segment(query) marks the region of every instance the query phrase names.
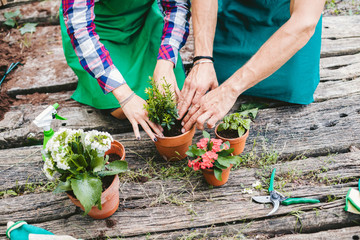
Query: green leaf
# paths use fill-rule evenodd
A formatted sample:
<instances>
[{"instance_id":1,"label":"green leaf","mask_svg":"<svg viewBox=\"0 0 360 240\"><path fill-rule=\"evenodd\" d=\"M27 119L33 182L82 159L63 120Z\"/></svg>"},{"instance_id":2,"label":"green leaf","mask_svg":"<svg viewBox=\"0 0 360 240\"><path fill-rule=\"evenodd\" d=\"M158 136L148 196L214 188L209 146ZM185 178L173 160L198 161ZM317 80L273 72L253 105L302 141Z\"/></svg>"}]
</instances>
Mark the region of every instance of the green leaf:
<instances>
[{"instance_id":1,"label":"green leaf","mask_svg":"<svg viewBox=\"0 0 360 240\"><path fill-rule=\"evenodd\" d=\"M32 33L36 31L36 27L37 23L26 23L24 26L19 29L22 36L23 35L26 33Z\"/></svg>"},{"instance_id":2,"label":"green leaf","mask_svg":"<svg viewBox=\"0 0 360 240\"><path fill-rule=\"evenodd\" d=\"M97 156L91 159L90 168L91 168L93 172L98 172L103 170L104 168L104 163L105 165L104 158L105 157L101 157Z\"/></svg>"},{"instance_id":3,"label":"green leaf","mask_svg":"<svg viewBox=\"0 0 360 240\"><path fill-rule=\"evenodd\" d=\"M76 179L71 179L71 187L76 197L80 202L83 206L85 210L85 215L88 214L92 207L98 205L99 209L101 210L101 205L99 206L101 203L102 183L100 179L96 177L90 176L89 174L85 173L86 174L82 174L78 175Z\"/></svg>"},{"instance_id":4,"label":"green leaf","mask_svg":"<svg viewBox=\"0 0 360 240\"><path fill-rule=\"evenodd\" d=\"M127 171L128 165L129 164L125 161L121 161L120 160L111 162L107 165L105 165L105 170L98 172L97 174L102 177L105 176L115 175L123 172Z\"/></svg>"},{"instance_id":5,"label":"green leaf","mask_svg":"<svg viewBox=\"0 0 360 240\"><path fill-rule=\"evenodd\" d=\"M214 167L214 174L216 179L220 181L222 181L222 169L220 169L216 167Z\"/></svg>"},{"instance_id":6,"label":"green leaf","mask_svg":"<svg viewBox=\"0 0 360 240\"><path fill-rule=\"evenodd\" d=\"M226 157L218 156L217 161L220 165L227 167L230 167L230 163L229 158L231 156Z\"/></svg>"},{"instance_id":7,"label":"green leaf","mask_svg":"<svg viewBox=\"0 0 360 240\"><path fill-rule=\"evenodd\" d=\"M224 126L225 124L226 123L223 123L219 124L219 125L217 129L218 132L225 130Z\"/></svg>"},{"instance_id":8,"label":"green leaf","mask_svg":"<svg viewBox=\"0 0 360 240\"><path fill-rule=\"evenodd\" d=\"M217 162L219 161L215 161L215 166L220 169L226 169L227 167L222 165Z\"/></svg>"},{"instance_id":9,"label":"green leaf","mask_svg":"<svg viewBox=\"0 0 360 240\"><path fill-rule=\"evenodd\" d=\"M230 126L230 129L233 130L237 130L238 128L238 124L234 123L233 121Z\"/></svg>"},{"instance_id":10,"label":"green leaf","mask_svg":"<svg viewBox=\"0 0 360 240\"><path fill-rule=\"evenodd\" d=\"M74 161L75 161L77 165L81 167L86 168L88 165L83 155L76 154L75 153L72 157Z\"/></svg>"},{"instance_id":11,"label":"green leaf","mask_svg":"<svg viewBox=\"0 0 360 240\"><path fill-rule=\"evenodd\" d=\"M239 126L238 130L237 128L238 132L238 136L240 137L245 133L245 129L241 126Z\"/></svg>"},{"instance_id":12,"label":"green leaf","mask_svg":"<svg viewBox=\"0 0 360 240\"><path fill-rule=\"evenodd\" d=\"M12 12L5 12L4 15L5 19L7 19L19 17L21 16L20 11L18 8L16 11Z\"/></svg>"},{"instance_id":13,"label":"green leaf","mask_svg":"<svg viewBox=\"0 0 360 240\"><path fill-rule=\"evenodd\" d=\"M229 123L230 121L230 117L231 119L230 115L226 115L223 119L224 123Z\"/></svg>"},{"instance_id":14,"label":"green leaf","mask_svg":"<svg viewBox=\"0 0 360 240\"><path fill-rule=\"evenodd\" d=\"M8 26L13 27L15 26L16 22L15 20L10 18L11 19L8 19L3 23Z\"/></svg>"},{"instance_id":15,"label":"green leaf","mask_svg":"<svg viewBox=\"0 0 360 240\"><path fill-rule=\"evenodd\" d=\"M222 150L221 152L218 152L218 155L222 157L230 156L231 154L234 150L234 148L230 148L226 150Z\"/></svg>"},{"instance_id":16,"label":"green leaf","mask_svg":"<svg viewBox=\"0 0 360 240\"><path fill-rule=\"evenodd\" d=\"M195 144L190 146L188 151L186 152L187 156L192 157L190 158L194 158L202 155L205 153L206 153L206 151L202 149L198 149L196 145Z\"/></svg>"},{"instance_id":17,"label":"green leaf","mask_svg":"<svg viewBox=\"0 0 360 240\"><path fill-rule=\"evenodd\" d=\"M249 129L250 128L251 120L249 119L241 119L240 122L242 126L246 129Z\"/></svg>"},{"instance_id":18,"label":"green leaf","mask_svg":"<svg viewBox=\"0 0 360 240\"><path fill-rule=\"evenodd\" d=\"M63 192L70 191L72 190L70 180L66 180L64 183L64 181L60 181L57 186L55 190L54 189L54 193L59 193Z\"/></svg>"},{"instance_id":19,"label":"green leaf","mask_svg":"<svg viewBox=\"0 0 360 240\"><path fill-rule=\"evenodd\" d=\"M210 141L211 138L209 133L205 131L203 131L203 134L204 138L208 138Z\"/></svg>"},{"instance_id":20,"label":"green leaf","mask_svg":"<svg viewBox=\"0 0 360 240\"><path fill-rule=\"evenodd\" d=\"M234 165L239 164L241 160L240 156L228 156L227 159L229 163Z\"/></svg>"},{"instance_id":21,"label":"green leaf","mask_svg":"<svg viewBox=\"0 0 360 240\"><path fill-rule=\"evenodd\" d=\"M230 125L229 123L224 123L224 130L225 130L229 129Z\"/></svg>"}]
</instances>

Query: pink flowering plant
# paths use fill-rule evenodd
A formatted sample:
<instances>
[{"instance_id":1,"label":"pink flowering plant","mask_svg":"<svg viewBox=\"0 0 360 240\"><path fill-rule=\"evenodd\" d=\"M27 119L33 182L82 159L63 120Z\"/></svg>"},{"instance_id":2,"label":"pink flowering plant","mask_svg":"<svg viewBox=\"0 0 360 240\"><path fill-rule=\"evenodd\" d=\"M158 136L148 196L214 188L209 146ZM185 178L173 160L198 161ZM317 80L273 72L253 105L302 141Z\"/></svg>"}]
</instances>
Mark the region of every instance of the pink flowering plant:
<instances>
[{"instance_id":1,"label":"pink flowering plant","mask_svg":"<svg viewBox=\"0 0 360 240\"><path fill-rule=\"evenodd\" d=\"M232 156L233 148L230 148L229 142L224 142L220 139L211 138L209 132L203 131L204 138L200 139L198 143L191 145L186 153L190 158L194 158L194 160L188 160L188 166L193 168L196 171L202 169L213 169L216 180L222 181L222 170L227 168L231 166L231 164L236 164L240 163L240 156Z\"/></svg>"}]
</instances>

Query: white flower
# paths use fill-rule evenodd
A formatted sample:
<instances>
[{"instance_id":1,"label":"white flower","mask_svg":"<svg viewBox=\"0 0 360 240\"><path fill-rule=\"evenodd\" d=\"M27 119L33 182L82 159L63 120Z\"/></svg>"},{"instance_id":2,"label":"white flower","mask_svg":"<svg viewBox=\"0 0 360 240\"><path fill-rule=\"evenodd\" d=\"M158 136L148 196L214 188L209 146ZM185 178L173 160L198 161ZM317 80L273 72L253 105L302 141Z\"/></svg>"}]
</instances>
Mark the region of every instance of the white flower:
<instances>
[{"instance_id":1,"label":"white flower","mask_svg":"<svg viewBox=\"0 0 360 240\"><path fill-rule=\"evenodd\" d=\"M93 131L90 131L85 134L85 138L84 140L85 146L98 152L98 156L103 156L107 150L109 150L111 147L111 143L113 140L112 136L109 133L105 132L100 132L96 130L91 130Z\"/></svg>"},{"instance_id":2,"label":"white flower","mask_svg":"<svg viewBox=\"0 0 360 240\"><path fill-rule=\"evenodd\" d=\"M52 159L48 158L46 158L45 161L43 169L44 174L45 174L48 179L52 180L54 179L53 174L54 176L54 169L55 171Z\"/></svg>"},{"instance_id":3,"label":"white flower","mask_svg":"<svg viewBox=\"0 0 360 240\"><path fill-rule=\"evenodd\" d=\"M245 188L243 191L243 193L248 194L252 194L253 193L252 189L248 188Z\"/></svg>"},{"instance_id":4,"label":"white flower","mask_svg":"<svg viewBox=\"0 0 360 240\"><path fill-rule=\"evenodd\" d=\"M68 133L66 138L65 139L65 143L66 145L70 143L71 142L75 142L78 140L75 138L80 137L80 139L82 139L84 134L84 131L81 129L77 129L79 130L70 130Z\"/></svg>"},{"instance_id":5,"label":"white flower","mask_svg":"<svg viewBox=\"0 0 360 240\"><path fill-rule=\"evenodd\" d=\"M256 189L261 187L261 182L260 181L256 181L256 182L252 184L252 187Z\"/></svg>"}]
</instances>

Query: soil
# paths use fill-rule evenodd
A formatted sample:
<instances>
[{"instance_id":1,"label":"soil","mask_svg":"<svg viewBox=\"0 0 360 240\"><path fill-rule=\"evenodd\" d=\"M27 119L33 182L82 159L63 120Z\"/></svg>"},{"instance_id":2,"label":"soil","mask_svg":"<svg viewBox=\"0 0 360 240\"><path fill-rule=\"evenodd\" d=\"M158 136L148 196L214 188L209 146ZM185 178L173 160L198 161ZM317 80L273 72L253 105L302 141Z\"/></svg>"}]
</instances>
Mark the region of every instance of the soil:
<instances>
[{"instance_id":1,"label":"soil","mask_svg":"<svg viewBox=\"0 0 360 240\"><path fill-rule=\"evenodd\" d=\"M112 228L116 225L117 221L115 220L110 219L106 219L105 221L107 228Z\"/></svg>"},{"instance_id":2,"label":"soil","mask_svg":"<svg viewBox=\"0 0 360 240\"><path fill-rule=\"evenodd\" d=\"M144 176L138 176L133 179L135 182L141 183L144 183L148 181L150 179L148 177Z\"/></svg>"},{"instance_id":3,"label":"soil","mask_svg":"<svg viewBox=\"0 0 360 240\"><path fill-rule=\"evenodd\" d=\"M109 156L109 158L108 162L112 162L118 160L120 160L120 156L116 154L112 153L107 155Z\"/></svg>"},{"instance_id":4,"label":"soil","mask_svg":"<svg viewBox=\"0 0 360 240\"><path fill-rule=\"evenodd\" d=\"M226 130L224 130L220 132L218 130L217 134L222 137L224 138L233 139L237 138L239 137L238 133L239 132L234 130L228 129Z\"/></svg>"},{"instance_id":5,"label":"soil","mask_svg":"<svg viewBox=\"0 0 360 240\"><path fill-rule=\"evenodd\" d=\"M182 134L181 130L182 128L182 124L181 126L182 118L181 120L177 120L175 121L175 125L172 125L171 129L169 131L165 126L163 133L165 137L171 137L178 136Z\"/></svg>"},{"instance_id":6,"label":"soil","mask_svg":"<svg viewBox=\"0 0 360 240\"><path fill-rule=\"evenodd\" d=\"M9 97L5 91L1 91L0 94L0 121L3 120L5 113L9 111L10 107L10 105L14 102L14 98L13 100L10 96Z\"/></svg>"}]
</instances>

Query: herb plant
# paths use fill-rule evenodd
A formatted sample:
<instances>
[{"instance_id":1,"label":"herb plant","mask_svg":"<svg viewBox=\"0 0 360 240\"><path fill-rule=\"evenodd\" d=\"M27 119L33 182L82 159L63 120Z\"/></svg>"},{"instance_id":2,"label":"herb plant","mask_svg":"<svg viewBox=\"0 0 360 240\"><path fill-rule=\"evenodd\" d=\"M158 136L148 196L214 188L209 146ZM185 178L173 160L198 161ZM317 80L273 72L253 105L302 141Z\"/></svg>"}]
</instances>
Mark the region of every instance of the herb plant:
<instances>
[{"instance_id":1,"label":"herb plant","mask_svg":"<svg viewBox=\"0 0 360 240\"><path fill-rule=\"evenodd\" d=\"M86 215L90 211L93 206L97 206L101 211L102 178L106 176L110 176L118 174L127 170L127 162L118 160L108 163L109 156L104 157L105 152L110 149L113 139L110 134L103 132L99 132L95 130L87 132L80 130L63 129L57 131L48 142L44 150L45 160L43 171L48 178L52 180L58 177L59 181L55 193L68 191L72 191L76 197L84 207Z\"/></svg>"},{"instance_id":2,"label":"herb plant","mask_svg":"<svg viewBox=\"0 0 360 240\"><path fill-rule=\"evenodd\" d=\"M220 139L210 138L210 134L203 130L203 138L197 143L190 146L188 151L186 152L187 156L196 159L188 161L188 166L193 168L196 171L200 169L214 169L214 175L217 180L222 181L222 170L228 168L232 164L236 164L240 163L240 156L232 156L231 154L234 150L233 148L229 148L230 146L229 142L224 142Z\"/></svg>"},{"instance_id":3,"label":"herb plant","mask_svg":"<svg viewBox=\"0 0 360 240\"><path fill-rule=\"evenodd\" d=\"M3 23L6 25L12 27L14 27L18 25L17 21L21 16L20 10L18 8L16 11L12 12L5 12L4 14L4 18L7 20Z\"/></svg>"},{"instance_id":4,"label":"herb plant","mask_svg":"<svg viewBox=\"0 0 360 240\"><path fill-rule=\"evenodd\" d=\"M241 112L237 112L232 114L226 115L223 119L223 123L219 124L219 126L217 130L219 132L226 130L230 130L237 131L239 137L241 137L250 127L251 119L253 119L256 117L258 109L256 108L254 109L246 110Z\"/></svg>"},{"instance_id":5,"label":"herb plant","mask_svg":"<svg viewBox=\"0 0 360 240\"><path fill-rule=\"evenodd\" d=\"M174 124L175 126L175 122L178 117L178 111L176 107L176 102L174 94L171 90L171 84L168 84L164 78L165 82L162 86L163 93L156 84L154 79L150 77L150 81L151 87L145 89L145 92L148 96L147 104L143 106L147 110L149 119L153 122L165 128L166 127L169 131Z\"/></svg>"}]
</instances>

